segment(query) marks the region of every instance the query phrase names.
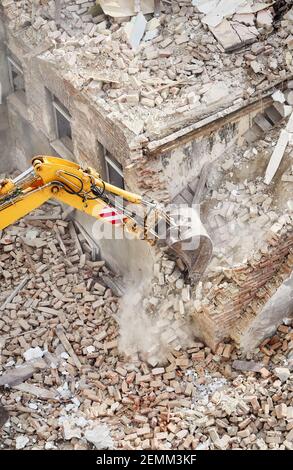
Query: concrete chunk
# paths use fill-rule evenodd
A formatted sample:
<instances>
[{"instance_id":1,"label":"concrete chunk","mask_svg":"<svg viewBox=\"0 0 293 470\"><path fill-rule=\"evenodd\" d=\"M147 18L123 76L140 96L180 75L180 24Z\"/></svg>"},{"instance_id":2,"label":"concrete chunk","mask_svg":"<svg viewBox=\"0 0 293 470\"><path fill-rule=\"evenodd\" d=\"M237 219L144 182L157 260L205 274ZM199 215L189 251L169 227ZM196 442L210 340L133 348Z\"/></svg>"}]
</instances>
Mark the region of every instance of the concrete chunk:
<instances>
[{"instance_id":1,"label":"concrete chunk","mask_svg":"<svg viewBox=\"0 0 293 470\"><path fill-rule=\"evenodd\" d=\"M284 367L278 367L274 369L274 374L283 382L287 381L291 374L289 369Z\"/></svg>"},{"instance_id":2,"label":"concrete chunk","mask_svg":"<svg viewBox=\"0 0 293 470\"><path fill-rule=\"evenodd\" d=\"M272 94L272 96L273 100L280 103L284 103L285 101L285 97L283 92L279 90L278 90Z\"/></svg>"},{"instance_id":3,"label":"concrete chunk","mask_svg":"<svg viewBox=\"0 0 293 470\"><path fill-rule=\"evenodd\" d=\"M257 13L257 26L263 28L270 30L272 26L273 21L273 17L271 12L268 10L262 10Z\"/></svg>"},{"instance_id":4,"label":"concrete chunk","mask_svg":"<svg viewBox=\"0 0 293 470\"><path fill-rule=\"evenodd\" d=\"M204 95L202 99L202 101L208 105L214 105L219 104L217 105L224 103L227 99L229 95L229 89L225 83L223 82L214 82L210 87Z\"/></svg>"},{"instance_id":5,"label":"concrete chunk","mask_svg":"<svg viewBox=\"0 0 293 470\"><path fill-rule=\"evenodd\" d=\"M144 34L146 28L147 22L143 14L139 13L136 17L132 18L132 19L125 27L125 31L129 45L134 49L137 49L139 45Z\"/></svg>"},{"instance_id":6,"label":"concrete chunk","mask_svg":"<svg viewBox=\"0 0 293 470\"><path fill-rule=\"evenodd\" d=\"M84 434L84 436L86 440L94 445L96 449L100 450L103 449L109 449L113 448L113 443L108 426L103 424L101 425L96 425L91 429L87 429Z\"/></svg>"},{"instance_id":7,"label":"concrete chunk","mask_svg":"<svg viewBox=\"0 0 293 470\"><path fill-rule=\"evenodd\" d=\"M263 364L261 363L253 362L255 361L234 360L232 364L232 367L237 370L244 371L261 372L259 371L263 368Z\"/></svg>"},{"instance_id":8,"label":"concrete chunk","mask_svg":"<svg viewBox=\"0 0 293 470\"><path fill-rule=\"evenodd\" d=\"M235 49L240 46L242 42L235 30L232 27L228 20L225 19L215 26L210 26L211 31L223 48L227 51Z\"/></svg>"}]
</instances>

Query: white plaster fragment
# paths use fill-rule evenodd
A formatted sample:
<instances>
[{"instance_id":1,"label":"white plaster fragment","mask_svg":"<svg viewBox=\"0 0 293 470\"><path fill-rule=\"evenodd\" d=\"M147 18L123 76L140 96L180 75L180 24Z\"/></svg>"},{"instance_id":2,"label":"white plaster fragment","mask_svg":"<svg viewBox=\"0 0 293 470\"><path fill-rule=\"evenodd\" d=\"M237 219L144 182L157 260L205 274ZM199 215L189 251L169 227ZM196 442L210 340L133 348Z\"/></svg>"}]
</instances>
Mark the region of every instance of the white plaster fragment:
<instances>
[{"instance_id":1,"label":"white plaster fragment","mask_svg":"<svg viewBox=\"0 0 293 470\"><path fill-rule=\"evenodd\" d=\"M284 103L285 101L285 97L283 93L279 90L278 90L272 94L272 96L273 100L277 102Z\"/></svg>"},{"instance_id":2,"label":"white plaster fragment","mask_svg":"<svg viewBox=\"0 0 293 470\"><path fill-rule=\"evenodd\" d=\"M277 171L285 151L289 140L289 134L286 130L282 130L278 141L270 160L267 168L266 171L264 181L266 185L270 184L274 176Z\"/></svg>"},{"instance_id":3,"label":"white plaster fragment","mask_svg":"<svg viewBox=\"0 0 293 470\"><path fill-rule=\"evenodd\" d=\"M110 435L109 428L105 425L96 425L93 429L89 429L85 431L84 436L87 441L91 443L99 450L108 449L113 447L113 443L112 439Z\"/></svg>"},{"instance_id":4,"label":"white plaster fragment","mask_svg":"<svg viewBox=\"0 0 293 470\"><path fill-rule=\"evenodd\" d=\"M39 358L43 357L44 353L45 352L40 349L42 348L36 347L35 348L31 348L24 352L23 355L26 361L28 361Z\"/></svg>"},{"instance_id":5,"label":"white plaster fragment","mask_svg":"<svg viewBox=\"0 0 293 470\"><path fill-rule=\"evenodd\" d=\"M146 28L147 22L143 14L139 13L136 17L133 17L131 21L125 26L125 31L129 45L134 49L137 49L144 34Z\"/></svg>"},{"instance_id":6,"label":"white plaster fragment","mask_svg":"<svg viewBox=\"0 0 293 470\"><path fill-rule=\"evenodd\" d=\"M28 444L29 440L30 439L25 436L21 435L16 438L16 449L18 450L22 449Z\"/></svg>"}]
</instances>

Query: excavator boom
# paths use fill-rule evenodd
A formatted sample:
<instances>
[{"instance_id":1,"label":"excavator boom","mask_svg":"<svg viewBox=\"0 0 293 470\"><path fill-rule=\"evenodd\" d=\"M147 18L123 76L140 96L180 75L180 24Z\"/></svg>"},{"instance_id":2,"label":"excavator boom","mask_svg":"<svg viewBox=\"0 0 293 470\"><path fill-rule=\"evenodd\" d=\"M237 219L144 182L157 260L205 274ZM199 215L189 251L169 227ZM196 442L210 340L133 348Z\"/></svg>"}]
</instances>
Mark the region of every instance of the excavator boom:
<instances>
[{"instance_id":1,"label":"excavator boom","mask_svg":"<svg viewBox=\"0 0 293 470\"><path fill-rule=\"evenodd\" d=\"M138 195L112 185L103 180L97 172L91 168L82 169L78 164L57 157L37 156L32 161L32 167L13 180L7 179L0 182L0 229L4 229L52 198L56 199L103 221L112 220L103 217L110 211L120 223L124 227L138 238L146 239L152 242L157 240L166 245L182 260L190 275L199 276L204 270L210 259L212 251L212 244L202 225L198 216L190 223L189 217L178 218L178 214L171 214L154 201L147 200ZM134 206L143 206L145 210L143 216L124 206L126 201Z\"/></svg>"}]
</instances>

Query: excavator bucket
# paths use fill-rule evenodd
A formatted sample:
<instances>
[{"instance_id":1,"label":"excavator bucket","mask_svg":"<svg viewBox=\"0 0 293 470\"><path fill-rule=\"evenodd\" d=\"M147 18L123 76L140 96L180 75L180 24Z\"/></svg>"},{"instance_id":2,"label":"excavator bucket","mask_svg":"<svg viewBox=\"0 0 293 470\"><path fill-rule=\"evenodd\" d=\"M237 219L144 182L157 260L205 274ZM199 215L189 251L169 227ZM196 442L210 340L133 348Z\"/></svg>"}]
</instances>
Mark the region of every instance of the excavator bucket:
<instances>
[{"instance_id":1,"label":"excavator bucket","mask_svg":"<svg viewBox=\"0 0 293 470\"><path fill-rule=\"evenodd\" d=\"M167 230L165 241L166 244L173 253L181 259L185 266L191 279L198 280L202 275L206 269L211 259L213 248L212 242L201 221L197 210L193 208L188 207L186 208L180 208L180 211L174 211L169 214L170 220L171 222Z\"/></svg>"}]
</instances>

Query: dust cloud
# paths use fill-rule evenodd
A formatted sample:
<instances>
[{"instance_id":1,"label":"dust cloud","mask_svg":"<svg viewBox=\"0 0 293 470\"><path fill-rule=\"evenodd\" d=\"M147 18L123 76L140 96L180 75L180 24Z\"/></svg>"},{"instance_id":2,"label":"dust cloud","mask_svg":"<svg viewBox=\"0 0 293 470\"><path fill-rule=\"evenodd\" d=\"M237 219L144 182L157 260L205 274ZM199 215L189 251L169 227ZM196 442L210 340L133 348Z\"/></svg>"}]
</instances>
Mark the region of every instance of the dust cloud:
<instances>
[{"instance_id":1,"label":"dust cloud","mask_svg":"<svg viewBox=\"0 0 293 470\"><path fill-rule=\"evenodd\" d=\"M167 361L168 355L171 351L178 351L184 347L188 347L194 339L188 323L185 319L176 318L176 313L168 297L160 299L159 303L154 309L150 310L149 306L149 302L151 294L151 282L145 283L129 286L120 302L119 317L120 334L119 345L120 352L130 358L145 360L154 367L159 364L163 364Z\"/></svg>"}]
</instances>

